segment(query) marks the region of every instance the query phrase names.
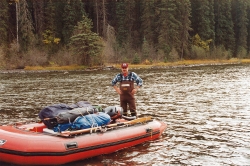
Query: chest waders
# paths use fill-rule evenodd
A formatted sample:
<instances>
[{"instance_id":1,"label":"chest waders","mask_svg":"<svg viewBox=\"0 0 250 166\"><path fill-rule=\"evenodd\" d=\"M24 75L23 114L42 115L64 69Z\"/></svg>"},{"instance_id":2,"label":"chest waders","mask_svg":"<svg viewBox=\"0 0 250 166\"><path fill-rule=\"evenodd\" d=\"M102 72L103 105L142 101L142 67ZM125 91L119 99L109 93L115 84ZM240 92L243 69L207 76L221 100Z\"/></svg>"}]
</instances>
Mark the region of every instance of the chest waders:
<instances>
[{"instance_id":1,"label":"chest waders","mask_svg":"<svg viewBox=\"0 0 250 166\"><path fill-rule=\"evenodd\" d=\"M129 77L129 81L121 81L120 84L120 89L122 92L122 94L120 96L120 104L123 109L123 115L128 116L127 111L127 104L129 107L129 111L130 109L131 116L137 116L136 110L135 99L134 95L131 93L134 88L134 82L131 78L131 74L132 75L130 72Z\"/></svg>"}]
</instances>

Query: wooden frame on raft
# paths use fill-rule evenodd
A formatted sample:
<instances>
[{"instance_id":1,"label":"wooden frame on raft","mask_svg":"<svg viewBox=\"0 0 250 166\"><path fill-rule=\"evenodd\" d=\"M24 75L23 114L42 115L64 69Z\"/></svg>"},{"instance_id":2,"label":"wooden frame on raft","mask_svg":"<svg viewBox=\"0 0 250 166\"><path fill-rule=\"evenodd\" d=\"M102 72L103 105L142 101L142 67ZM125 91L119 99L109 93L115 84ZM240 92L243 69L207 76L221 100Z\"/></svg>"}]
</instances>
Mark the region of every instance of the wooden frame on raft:
<instances>
[{"instance_id":1,"label":"wooden frame on raft","mask_svg":"<svg viewBox=\"0 0 250 166\"><path fill-rule=\"evenodd\" d=\"M139 118L129 121L123 122L112 124L110 124L103 127L109 128L113 127L127 125L125 126L133 125L141 123L145 123L149 121L151 121L152 116L149 116L145 117ZM64 131L60 133L59 134L59 135L64 137L68 137L79 134L88 133L92 133L93 131L95 132L101 130L101 128L104 126L99 126L101 127L96 127L85 129L73 131Z\"/></svg>"}]
</instances>

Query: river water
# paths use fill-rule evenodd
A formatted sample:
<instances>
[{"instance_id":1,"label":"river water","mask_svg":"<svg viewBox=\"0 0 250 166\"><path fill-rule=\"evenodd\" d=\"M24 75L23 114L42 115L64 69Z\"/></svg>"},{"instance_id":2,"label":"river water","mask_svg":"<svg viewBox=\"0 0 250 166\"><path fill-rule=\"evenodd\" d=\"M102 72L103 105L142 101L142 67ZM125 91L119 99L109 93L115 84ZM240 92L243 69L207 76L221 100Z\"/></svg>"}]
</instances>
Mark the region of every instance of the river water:
<instances>
[{"instance_id":1,"label":"river water","mask_svg":"<svg viewBox=\"0 0 250 166\"><path fill-rule=\"evenodd\" d=\"M98 156L93 158L64 165L67 166L78 166L82 165L95 166L110 165L108 166L139 165L147 166L174 165L246 165L250 164L250 126L249 122L250 116L250 65L219 65L215 66L204 66L182 67L150 69L133 69L144 81L143 87L136 94L137 109L140 116L151 115L155 119L165 122L168 126L160 139L116 152L111 154ZM43 72L5 71L0 72L0 109L1 119L0 124L7 124L11 122L38 120L38 114L41 109L46 106L59 103L63 103L70 104L85 100L103 107L119 105L119 97L111 86L111 80L120 70L105 70L103 71L73 71Z\"/></svg>"}]
</instances>

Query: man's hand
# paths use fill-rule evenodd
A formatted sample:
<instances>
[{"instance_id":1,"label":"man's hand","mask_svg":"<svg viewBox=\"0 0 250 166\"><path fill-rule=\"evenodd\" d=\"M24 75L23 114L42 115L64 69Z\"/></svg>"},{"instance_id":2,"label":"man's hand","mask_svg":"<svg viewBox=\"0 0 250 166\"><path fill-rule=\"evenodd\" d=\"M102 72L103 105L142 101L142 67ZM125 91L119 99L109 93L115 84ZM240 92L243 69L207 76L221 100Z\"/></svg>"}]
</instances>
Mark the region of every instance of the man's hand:
<instances>
[{"instance_id":1,"label":"man's hand","mask_svg":"<svg viewBox=\"0 0 250 166\"><path fill-rule=\"evenodd\" d=\"M121 96L122 92L118 87L117 90L116 90L118 94L120 94Z\"/></svg>"},{"instance_id":2,"label":"man's hand","mask_svg":"<svg viewBox=\"0 0 250 166\"><path fill-rule=\"evenodd\" d=\"M136 94L139 88L140 87L137 87L133 89L131 93L134 95L135 94Z\"/></svg>"},{"instance_id":3,"label":"man's hand","mask_svg":"<svg viewBox=\"0 0 250 166\"><path fill-rule=\"evenodd\" d=\"M114 86L114 88L119 95L123 94L122 93L122 91L116 86Z\"/></svg>"}]
</instances>

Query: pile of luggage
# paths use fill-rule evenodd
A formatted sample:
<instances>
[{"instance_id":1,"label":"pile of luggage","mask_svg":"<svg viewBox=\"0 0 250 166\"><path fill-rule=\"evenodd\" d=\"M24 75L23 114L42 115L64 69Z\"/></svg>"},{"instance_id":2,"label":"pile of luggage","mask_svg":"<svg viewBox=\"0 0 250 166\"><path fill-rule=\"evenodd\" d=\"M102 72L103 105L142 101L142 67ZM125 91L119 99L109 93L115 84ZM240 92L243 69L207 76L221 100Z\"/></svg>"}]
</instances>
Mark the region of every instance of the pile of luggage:
<instances>
[{"instance_id":1,"label":"pile of luggage","mask_svg":"<svg viewBox=\"0 0 250 166\"><path fill-rule=\"evenodd\" d=\"M68 105L63 103L51 105L46 107L39 112L39 117L42 121L47 127L47 128L52 129L56 132L59 132L67 130L75 130L84 129L88 128L101 126L106 125L111 122L111 118L112 114L108 113L105 113L105 109L104 111L100 106L93 105L87 101L81 101L74 104ZM108 110L110 113L110 106Z\"/></svg>"}]
</instances>

